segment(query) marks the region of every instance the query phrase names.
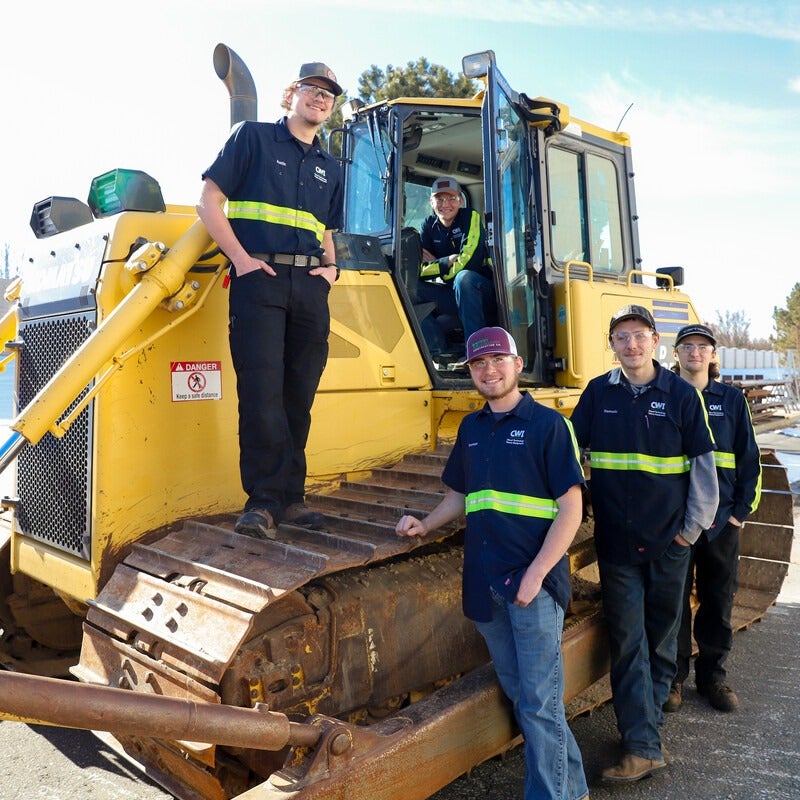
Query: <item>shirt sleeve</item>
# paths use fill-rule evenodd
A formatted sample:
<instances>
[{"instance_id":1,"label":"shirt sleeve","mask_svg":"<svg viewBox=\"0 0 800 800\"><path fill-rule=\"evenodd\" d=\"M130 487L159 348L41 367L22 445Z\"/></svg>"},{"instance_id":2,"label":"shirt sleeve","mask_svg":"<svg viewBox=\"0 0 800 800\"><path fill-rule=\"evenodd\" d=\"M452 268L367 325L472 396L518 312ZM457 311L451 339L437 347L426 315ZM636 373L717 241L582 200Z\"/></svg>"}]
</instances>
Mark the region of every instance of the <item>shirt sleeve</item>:
<instances>
[{"instance_id":1,"label":"shirt sleeve","mask_svg":"<svg viewBox=\"0 0 800 800\"><path fill-rule=\"evenodd\" d=\"M734 452L736 463L736 476L734 490L733 504L731 515L741 522L757 509L760 501L762 478L760 452L756 438L749 406L743 394L735 394L737 409L734 443Z\"/></svg>"},{"instance_id":2,"label":"shirt sleeve","mask_svg":"<svg viewBox=\"0 0 800 800\"><path fill-rule=\"evenodd\" d=\"M461 246L456 259L451 265L447 265L447 256L442 269L448 269L442 276L445 281L451 281L462 269L471 269L476 270L483 265L486 255L486 235L477 210L471 210L468 217L469 223L466 235L462 237Z\"/></svg>"},{"instance_id":3,"label":"shirt sleeve","mask_svg":"<svg viewBox=\"0 0 800 800\"><path fill-rule=\"evenodd\" d=\"M702 531L708 529L713 523L718 504L718 481L713 450L690 459L690 477L683 527L681 535L689 544L694 544L699 538Z\"/></svg>"},{"instance_id":4,"label":"shirt sleeve","mask_svg":"<svg viewBox=\"0 0 800 800\"><path fill-rule=\"evenodd\" d=\"M253 145L254 129L244 121L235 126L213 163L202 173L202 179L209 178L218 186L225 196L229 198L234 197L243 176L247 174L250 162L250 155Z\"/></svg>"},{"instance_id":5,"label":"shirt sleeve","mask_svg":"<svg viewBox=\"0 0 800 800\"><path fill-rule=\"evenodd\" d=\"M460 428L454 445L449 456L442 474L442 482L449 488L461 494L466 494L466 484L463 457L463 450L461 428Z\"/></svg>"},{"instance_id":6,"label":"shirt sleeve","mask_svg":"<svg viewBox=\"0 0 800 800\"><path fill-rule=\"evenodd\" d=\"M578 444L580 448L587 448L590 444L591 421L592 413L593 399L592 395L593 385L591 382L582 393L576 406L573 410L570 416L570 421Z\"/></svg>"},{"instance_id":7,"label":"shirt sleeve","mask_svg":"<svg viewBox=\"0 0 800 800\"><path fill-rule=\"evenodd\" d=\"M551 435L549 439L545 456L545 461L549 487L553 499L557 499L563 495L574 485L585 485L584 475L580 460L580 450L576 440L571 422L557 412L553 412L558 416L554 421Z\"/></svg>"}]
</instances>

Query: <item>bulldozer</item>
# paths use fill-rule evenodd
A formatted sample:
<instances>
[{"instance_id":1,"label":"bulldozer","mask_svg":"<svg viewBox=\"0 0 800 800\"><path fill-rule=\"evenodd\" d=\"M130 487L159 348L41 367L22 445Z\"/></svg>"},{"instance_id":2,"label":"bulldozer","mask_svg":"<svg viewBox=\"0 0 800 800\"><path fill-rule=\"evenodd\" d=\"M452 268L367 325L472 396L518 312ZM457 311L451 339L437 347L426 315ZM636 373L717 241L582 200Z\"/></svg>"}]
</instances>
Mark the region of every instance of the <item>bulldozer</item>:
<instances>
[{"instance_id":1,"label":"bulldozer","mask_svg":"<svg viewBox=\"0 0 800 800\"><path fill-rule=\"evenodd\" d=\"M428 213L431 182L452 175L485 225L494 272L498 322L514 334L524 365L520 384L539 402L569 416L588 380L615 365L606 341L607 321L620 306L635 302L651 310L661 334L660 361L669 363L676 331L699 318L676 266L646 271L640 255L629 136L574 118L566 104L516 91L507 84L491 50L464 57L462 70L477 86L472 98L402 98L370 105L348 102L335 138L344 172L345 225L334 237L341 276L331 289L330 356L312 410L306 503L326 517L319 531L281 524L274 542L237 535L233 526L245 499L239 480L235 378L227 345L226 260L191 206L166 204L157 180L140 170L118 168L92 179L87 201L55 195L35 204L30 218L36 241L18 279L7 288L1 367L15 370L15 415L0 453L0 470L11 471L13 488L2 501L0 550L0 713L5 719L91 729L178 798L186 800L371 798L425 799L469 769L517 744L520 738L479 636L459 605L464 520L419 540L398 537L393 529L402 513L425 515L445 491L439 477L462 418L483 405L461 360L464 331L449 330L450 357L434 359L423 332L432 304L419 302L420 224ZM608 658L589 508L568 555L574 590L563 636L568 712L573 717L608 700ZM793 530L792 503L786 473L773 453L764 451L762 503L742 534L736 629L761 618L776 599L787 570ZM241 57L222 43L213 52L214 69L229 93L231 124L258 116L254 81Z\"/></svg>"}]
</instances>

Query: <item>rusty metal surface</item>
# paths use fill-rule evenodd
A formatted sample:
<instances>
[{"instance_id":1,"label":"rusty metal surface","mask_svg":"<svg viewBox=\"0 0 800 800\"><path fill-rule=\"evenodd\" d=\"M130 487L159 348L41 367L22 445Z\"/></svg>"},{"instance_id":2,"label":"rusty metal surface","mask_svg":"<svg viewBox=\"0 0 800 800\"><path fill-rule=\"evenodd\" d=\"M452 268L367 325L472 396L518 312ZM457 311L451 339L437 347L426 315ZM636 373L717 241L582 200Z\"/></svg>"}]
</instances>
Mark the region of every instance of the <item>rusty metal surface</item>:
<instances>
[{"instance_id":1,"label":"rusty metal surface","mask_svg":"<svg viewBox=\"0 0 800 800\"><path fill-rule=\"evenodd\" d=\"M509 707L497 684L491 666L474 671L460 681L411 706L403 712L363 731L344 725L330 725L316 753L294 753L287 760L288 766L263 783L240 796L237 800L340 800L344 798L369 798L373 800L423 800L479 762L506 749L516 736Z\"/></svg>"},{"instance_id":2,"label":"rusty metal surface","mask_svg":"<svg viewBox=\"0 0 800 800\"><path fill-rule=\"evenodd\" d=\"M135 734L106 737L176 796L188 800L303 798L425 798L483 759L511 747L517 738L509 712L495 681L482 640L460 611L460 538L449 539L463 521L427 539L402 539L393 534L396 521L402 513L427 514L445 491L440 479L447 449L406 457L396 468L377 469L361 481L345 481L330 495L308 496L308 505L326 515L326 527L318 532L281 524L276 541L257 541L232 532L233 519L217 525L192 522L147 545L137 545L98 598L87 619L81 662L75 672L81 679L226 706L268 705L271 709L316 720L322 731L319 747L294 750L281 770L282 754L257 756L254 749L221 747ZM563 636L568 714L576 717L609 699L607 635L597 596L595 557L590 523L583 526L569 554L572 579L581 582ZM762 616L775 599L785 574L785 470L768 472L764 483L779 501L765 504L743 534L742 583L733 617L737 630Z\"/></svg>"},{"instance_id":3,"label":"rusty metal surface","mask_svg":"<svg viewBox=\"0 0 800 800\"><path fill-rule=\"evenodd\" d=\"M272 712L263 707L251 709L168 698L151 694L73 682L66 692L64 680L0 671L0 692L3 714L31 723L50 724L93 730L122 731L129 735L148 735L166 739L198 741L231 746L271 750L279 750L288 744L313 746L319 738L319 730L313 726L291 723L285 715Z\"/></svg>"}]
</instances>

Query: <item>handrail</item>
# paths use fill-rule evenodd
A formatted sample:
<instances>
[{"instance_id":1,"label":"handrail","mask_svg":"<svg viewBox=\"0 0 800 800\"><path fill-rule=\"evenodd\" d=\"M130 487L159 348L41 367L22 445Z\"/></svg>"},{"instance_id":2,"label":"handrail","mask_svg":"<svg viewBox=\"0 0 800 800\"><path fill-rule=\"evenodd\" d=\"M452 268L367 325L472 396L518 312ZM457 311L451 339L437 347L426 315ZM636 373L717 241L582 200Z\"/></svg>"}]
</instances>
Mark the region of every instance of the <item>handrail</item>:
<instances>
[{"instance_id":1,"label":"handrail","mask_svg":"<svg viewBox=\"0 0 800 800\"><path fill-rule=\"evenodd\" d=\"M570 377L575 381L579 381L583 380L583 375L574 371L573 365L575 361L574 352L574 344L573 317L571 311L571 294L569 276L570 266L578 266L586 269L588 273L588 282L593 283L593 269L588 262L573 260L569 260L564 266L565 296L565 310L567 321L567 371Z\"/></svg>"}]
</instances>

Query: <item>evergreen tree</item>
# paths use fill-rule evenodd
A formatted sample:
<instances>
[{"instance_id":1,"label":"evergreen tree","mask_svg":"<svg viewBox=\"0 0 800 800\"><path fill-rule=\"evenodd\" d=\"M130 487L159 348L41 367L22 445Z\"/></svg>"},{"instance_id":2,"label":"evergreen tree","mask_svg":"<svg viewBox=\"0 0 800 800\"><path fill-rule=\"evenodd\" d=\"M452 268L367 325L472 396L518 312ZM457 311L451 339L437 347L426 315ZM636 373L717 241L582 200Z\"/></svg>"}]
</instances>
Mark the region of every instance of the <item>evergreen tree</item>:
<instances>
[{"instance_id":1,"label":"evergreen tree","mask_svg":"<svg viewBox=\"0 0 800 800\"><path fill-rule=\"evenodd\" d=\"M774 307L773 316L776 332L775 348L782 352L793 350L800 352L800 283L796 283L787 297L786 308Z\"/></svg>"},{"instance_id":2,"label":"evergreen tree","mask_svg":"<svg viewBox=\"0 0 800 800\"><path fill-rule=\"evenodd\" d=\"M474 96L478 87L474 81L460 73L455 76L443 66L430 63L425 57L419 57L416 62L409 61L405 67L396 67L388 64L385 70L373 64L358 79L358 99L367 104L403 97L448 97L462 98ZM338 106L322 129L322 134L337 153L341 144L336 141L330 143L329 138L330 132L342 126L342 115Z\"/></svg>"}]
</instances>

